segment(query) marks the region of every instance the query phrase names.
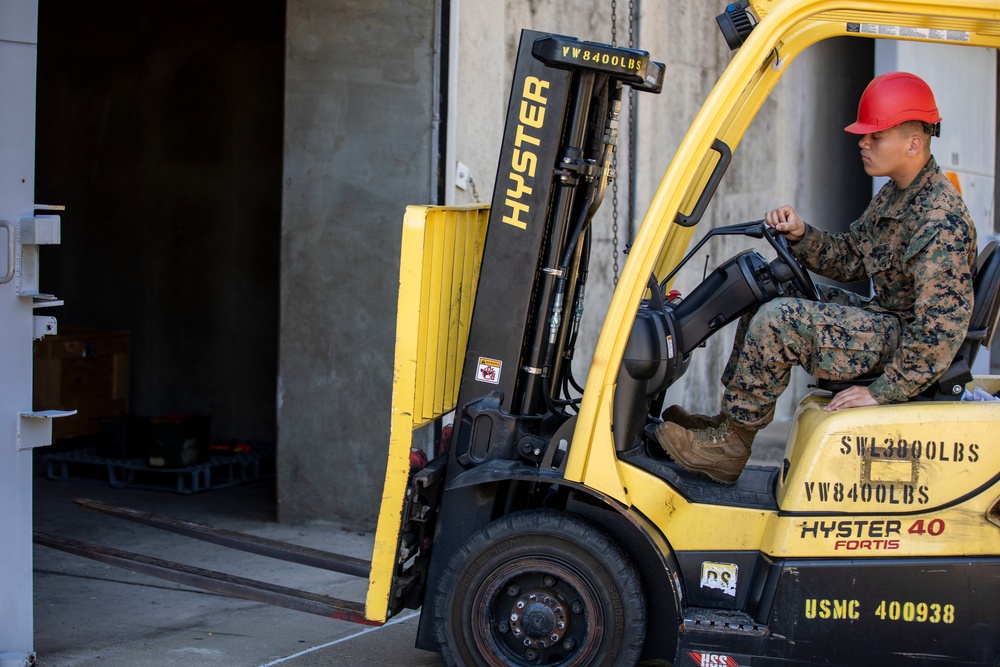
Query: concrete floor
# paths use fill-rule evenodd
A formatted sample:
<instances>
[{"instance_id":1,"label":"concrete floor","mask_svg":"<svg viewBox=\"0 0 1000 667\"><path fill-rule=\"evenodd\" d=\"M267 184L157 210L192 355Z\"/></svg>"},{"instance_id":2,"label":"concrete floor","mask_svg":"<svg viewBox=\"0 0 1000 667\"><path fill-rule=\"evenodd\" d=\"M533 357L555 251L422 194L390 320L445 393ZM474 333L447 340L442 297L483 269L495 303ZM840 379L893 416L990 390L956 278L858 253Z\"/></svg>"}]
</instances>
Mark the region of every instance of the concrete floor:
<instances>
[{"instance_id":1,"label":"concrete floor","mask_svg":"<svg viewBox=\"0 0 1000 667\"><path fill-rule=\"evenodd\" d=\"M390 625L377 629L228 597L167 582L44 547L35 546L35 647L41 667L128 667L195 664L205 667L282 665L302 667L317 665L411 665L418 667L441 664L435 654L413 649L417 615L408 610ZM36 478L35 531L73 538L341 598L363 601L367 580L273 560L196 541L79 508L72 498L84 497L367 559L371 556L373 535L349 532L334 524L321 522L292 527L275 523L273 480L188 496L156 491L123 490L87 483L57 482Z\"/></svg>"},{"instance_id":2,"label":"concrete floor","mask_svg":"<svg viewBox=\"0 0 1000 667\"><path fill-rule=\"evenodd\" d=\"M35 551L35 647L40 667L134 667L197 664L201 667L239 667L388 666L429 667L441 664L436 654L414 649L418 613L408 610L382 628L372 628L208 593L137 574L37 545ZM333 523L317 522L295 527L275 523L275 496L272 480L187 496L167 492L117 489L98 483L55 481L35 477L35 528L38 532L78 539L345 599L363 601L367 582L362 579L280 562L192 540L79 508L71 499L85 497L367 559L371 556L373 535L348 531ZM758 436L751 463L776 466L781 460L789 424L776 422Z\"/></svg>"}]
</instances>

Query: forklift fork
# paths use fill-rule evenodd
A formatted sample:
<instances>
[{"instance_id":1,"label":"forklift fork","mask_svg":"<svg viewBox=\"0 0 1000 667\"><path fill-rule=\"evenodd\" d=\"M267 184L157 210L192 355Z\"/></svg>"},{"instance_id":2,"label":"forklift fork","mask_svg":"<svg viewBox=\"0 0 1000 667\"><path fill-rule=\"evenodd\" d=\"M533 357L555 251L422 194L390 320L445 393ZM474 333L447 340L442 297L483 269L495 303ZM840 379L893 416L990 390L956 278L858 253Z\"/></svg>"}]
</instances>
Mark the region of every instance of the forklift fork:
<instances>
[{"instance_id":1,"label":"forklift fork","mask_svg":"<svg viewBox=\"0 0 1000 667\"><path fill-rule=\"evenodd\" d=\"M35 532L34 543L143 574L226 595L347 621L370 625L383 624L366 618L364 603L348 601L161 559L76 540L47 535ZM368 577L372 563L364 560L224 529L216 528L92 500L78 499L76 503L85 508L207 542L272 558L359 577Z\"/></svg>"}]
</instances>

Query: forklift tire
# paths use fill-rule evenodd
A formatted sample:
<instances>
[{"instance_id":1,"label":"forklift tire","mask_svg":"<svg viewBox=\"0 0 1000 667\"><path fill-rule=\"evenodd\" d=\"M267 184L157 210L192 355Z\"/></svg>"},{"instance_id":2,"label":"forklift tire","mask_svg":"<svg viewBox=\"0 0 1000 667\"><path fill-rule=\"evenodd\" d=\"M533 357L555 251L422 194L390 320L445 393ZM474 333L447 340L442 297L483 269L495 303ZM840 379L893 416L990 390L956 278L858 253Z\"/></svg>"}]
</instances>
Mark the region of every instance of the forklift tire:
<instances>
[{"instance_id":1,"label":"forklift tire","mask_svg":"<svg viewBox=\"0 0 1000 667\"><path fill-rule=\"evenodd\" d=\"M642 652L646 626L646 610L640 578L627 558L611 539L575 516L541 510L519 512L498 519L471 537L453 556L438 585L434 605L435 637L444 665L461 667L486 666L556 665L563 667L634 665Z\"/></svg>"}]
</instances>

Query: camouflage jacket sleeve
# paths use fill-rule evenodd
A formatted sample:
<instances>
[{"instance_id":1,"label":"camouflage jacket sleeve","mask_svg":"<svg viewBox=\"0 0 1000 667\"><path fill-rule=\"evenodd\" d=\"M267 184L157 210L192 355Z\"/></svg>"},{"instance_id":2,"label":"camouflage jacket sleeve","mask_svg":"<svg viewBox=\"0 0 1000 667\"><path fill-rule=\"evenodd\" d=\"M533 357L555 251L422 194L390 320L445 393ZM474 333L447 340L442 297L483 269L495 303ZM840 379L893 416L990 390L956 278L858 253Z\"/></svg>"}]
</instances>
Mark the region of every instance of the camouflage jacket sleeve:
<instances>
[{"instance_id":1,"label":"camouflage jacket sleeve","mask_svg":"<svg viewBox=\"0 0 1000 667\"><path fill-rule=\"evenodd\" d=\"M867 277L861 240L856 230L856 224L851 226L851 231L837 234L832 234L807 224L804 237L791 245L792 253L804 267L825 277L844 282L851 282Z\"/></svg>"},{"instance_id":2,"label":"camouflage jacket sleeve","mask_svg":"<svg viewBox=\"0 0 1000 667\"><path fill-rule=\"evenodd\" d=\"M929 212L927 223L909 242L903 257L913 281L912 313L897 313L904 322L899 346L880 377L868 388L879 403L903 402L930 386L949 366L967 331L973 303L973 276L976 240L965 220L947 211L936 210Z\"/></svg>"}]
</instances>

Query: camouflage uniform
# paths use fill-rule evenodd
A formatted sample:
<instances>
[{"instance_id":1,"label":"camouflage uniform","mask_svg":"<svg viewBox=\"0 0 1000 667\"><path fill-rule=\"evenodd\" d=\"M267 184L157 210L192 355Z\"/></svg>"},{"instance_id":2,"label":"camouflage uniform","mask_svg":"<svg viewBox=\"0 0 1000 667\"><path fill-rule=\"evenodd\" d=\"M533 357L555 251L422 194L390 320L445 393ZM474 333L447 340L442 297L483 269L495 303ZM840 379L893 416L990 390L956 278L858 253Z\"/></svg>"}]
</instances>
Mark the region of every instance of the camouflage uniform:
<instances>
[{"instance_id":1,"label":"camouflage uniform","mask_svg":"<svg viewBox=\"0 0 1000 667\"><path fill-rule=\"evenodd\" d=\"M819 287L824 303L795 298L777 298L741 318L732 355L722 378L725 388L723 409L737 425L758 430L771 421L777 399L787 386L793 365L801 365L814 376L827 379L849 379L865 373L882 373L868 388L880 404L902 402L926 389L948 368L967 330L973 302L972 282L976 268L977 245L975 227L963 200L932 158L908 188L900 190L889 180L846 233L830 234L807 225L805 236L791 247L794 255L806 268L833 279L846 282L871 278L874 296L869 299L831 286Z\"/></svg>"}]
</instances>

